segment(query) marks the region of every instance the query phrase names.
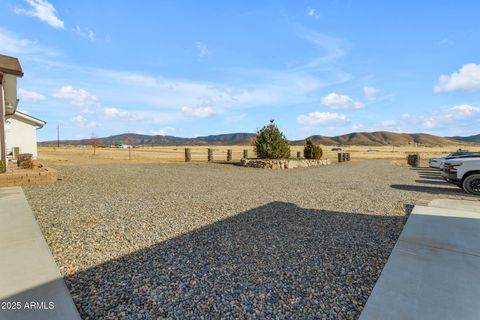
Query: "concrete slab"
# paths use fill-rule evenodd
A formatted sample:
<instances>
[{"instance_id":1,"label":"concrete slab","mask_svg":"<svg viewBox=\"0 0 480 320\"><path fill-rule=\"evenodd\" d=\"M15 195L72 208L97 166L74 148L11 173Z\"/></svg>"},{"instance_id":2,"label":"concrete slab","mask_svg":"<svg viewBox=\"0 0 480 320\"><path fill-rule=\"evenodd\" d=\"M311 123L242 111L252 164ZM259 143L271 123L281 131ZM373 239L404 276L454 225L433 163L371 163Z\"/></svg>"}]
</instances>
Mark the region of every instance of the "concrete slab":
<instances>
[{"instance_id":1,"label":"concrete slab","mask_svg":"<svg viewBox=\"0 0 480 320\"><path fill-rule=\"evenodd\" d=\"M480 212L477 208L476 202L446 199L438 199L446 201L437 201L432 204L439 207L415 206L366 305L360 317L364 320L377 319L480 319L480 305L478 301L480 290Z\"/></svg>"},{"instance_id":2,"label":"concrete slab","mask_svg":"<svg viewBox=\"0 0 480 320\"><path fill-rule=\"evenodd\" d=\"M391 255L359 319L398 320L416 319L420 320L459 319L465 320L472 319L480 319L480 307L478 303L478 299L480 292L480 279L478 275L480 268L480 257L453 252L412 243L406 243L399 241Z\"/></svg>"},{"instance_id":3,"label":"concrete slab","mask_svg":"<svg viewBox=\"0 0 480 320\"><path fill-rule=\"evenodd\" d=\"M0 188L0 320L12 319L80 319L76 308L45 240L37 224L21 188Z\"/></svg>"},{"instance_id":4,"label":"concrete slab","mask_svg":"<svg viewBox=\"0 0 480 320\"><path fill-rule=\"evenodd\" d=\"M399 241L421 244L421 245L480 256L480 212L476 212L419 206L415 206L409 219L407 224L399 237Z\"/></svg>"},{"instance_id":5,"label":"concrete slab","mask_svg":"<svg viewBox=\"0 0 480 320\"><path fill-rule=\"evenodd\" d=\"M430 207L435 207L451 209L462 210L472 211L476 212L480 212L480 199L476 201L474 200L465 200L443 199L434 199L427 205Z\"/></svg>"}]
</instances>

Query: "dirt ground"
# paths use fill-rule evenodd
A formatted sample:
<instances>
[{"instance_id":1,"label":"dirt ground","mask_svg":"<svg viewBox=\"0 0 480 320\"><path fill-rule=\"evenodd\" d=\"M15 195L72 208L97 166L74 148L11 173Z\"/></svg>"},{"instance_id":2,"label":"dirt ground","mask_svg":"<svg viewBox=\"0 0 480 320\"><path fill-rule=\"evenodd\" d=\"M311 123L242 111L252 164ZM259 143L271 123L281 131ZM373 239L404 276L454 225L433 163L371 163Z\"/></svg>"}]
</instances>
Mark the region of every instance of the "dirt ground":
<instances>
[{"instance_id":1,"label":"dirt ground","mask_svg":"<svg viewBox=\"0 0 480 320\"><path fill-rule=\"evenodd\" d=\"M145 147L137 146L131 149L113 148L98 148L94 150L91 146L67 147L39 147L39 160L50 165L75 165L121 163L167 163L184 162L184 151L187 147L191 149L193 162L207 161L207 148L214 148L214 161L227 161L227 150L231 148L233 155L233 161L238 161L242 158L244 149L248 149L249 157L255 157L253 146L216 146L173 146ZM409 153L418 153L425 164L428 158L445 155L459 149L466 149L470 151L480 151L480 146L475 147L460 145L445 147L429 147L407 146L400 147L388 146L375 147L357 146L347 146L337 150L331 146L322 146L325 158L336 160L338 152L350 152L352 160L376 159L393 160L400 165ZM303 152L303 146L291 146L291 155L295 157L298 151Z\"/></svg>"}]
</instances>

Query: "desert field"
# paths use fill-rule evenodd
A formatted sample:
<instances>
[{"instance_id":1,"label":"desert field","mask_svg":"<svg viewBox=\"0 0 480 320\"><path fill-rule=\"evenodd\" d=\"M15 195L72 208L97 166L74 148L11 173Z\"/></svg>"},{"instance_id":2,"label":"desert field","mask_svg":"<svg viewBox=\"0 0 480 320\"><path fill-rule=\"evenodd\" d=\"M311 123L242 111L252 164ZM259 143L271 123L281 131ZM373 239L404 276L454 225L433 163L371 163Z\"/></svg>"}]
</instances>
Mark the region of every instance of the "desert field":
<instances>
[{"instance_id":1,"label":"desert field","mask_svg":"<svg viewBox=\"0 0 480 320\"><path fill-rule=\"evenodd\" d=\"M80 146L38 147L39 160L54 165L73 165L132 162L137 163L167 163L184 162L184 148L190 148L193 162L200 162L207 161L207 149L211 147L214 151L214 161L226 161L228 148L232 150L233 161L239 161L243 155L243 150L247 149L250 157L255 157L253 146L224 146L214 145L212 146L155 146L135 147L130 150L131 160L129 160L129 150L120 148L96 148L95 152L91 146ZM459 149L474 151L480 151L480 146L457 145L459 146L438 147L408 146L395 147L391 146L343 146L340 151L336 151L334 146L322 146L324 157L335 160L338 152L350 152L352 160L379 159L400 161L405 159L407 154L418 153L423 161L431 157L442 156ZM298 151L303 152L303 146L291 146L291 153L294 158Z\"/></svg>"}]
</instances>

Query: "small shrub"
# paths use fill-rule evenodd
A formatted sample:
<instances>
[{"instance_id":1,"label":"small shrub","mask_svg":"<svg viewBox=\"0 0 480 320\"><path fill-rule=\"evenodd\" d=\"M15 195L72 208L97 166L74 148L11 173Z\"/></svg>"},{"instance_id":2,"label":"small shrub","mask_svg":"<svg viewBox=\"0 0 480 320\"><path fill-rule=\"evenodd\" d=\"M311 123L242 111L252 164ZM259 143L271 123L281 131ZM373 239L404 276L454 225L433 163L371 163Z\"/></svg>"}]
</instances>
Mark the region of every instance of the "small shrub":
<instances>
[{"instance_id":1,"label":"small shrub","mask_svg":"<svg viewBox=\"0 0 480 320\"><path fill-rule=\"evenodd\" d=\"M304 157L307 159L321 159L323 152L319 145L315 145L312 141L311 139L307 139L304 148Z\"/></svg>"},{"instance_id":2,"label":"small shrub","mask_svg":"<svg viewBox=\"0 0 480 320\"><path fill-rule=\"evenodd\" d=\"M257 157L261 159L271 159L290 158L290 149L287 140L282 132L278 128L272 119L269 124L258 130L255 138L253 141L253 145L257 154Z\"/></svg>"},{"instance_id":3,"label":"small shrub","mask_svg":"<svg viewBox=\"0 0 480 320\"><path fill-rule=\"evenodd\" d=\"M4 165L2 160L0 160L0 173L4 172Z\"/></svg>"},{"instance_id":4,"label":"small shrub","mask_svg":"<svg viewBox=\"0 0 480 320\"><path fill-rule=\"evenodd\" d=\"M20 153L19 155L18 153L16 158L19 163L20 163L24 161L32 159L32 157L33 155L29 153Z\"/></svg>"},{"instance_id":5,"label":"small shrub","mask_svg":"<svg viewBox=\"0 0 480 320\"><path fill-rule=\"evenodd\" d=\"M21 163L21 167L24 169L33 169L35 166L34 162L31 160L26 160L22 162Z\"/></svg>"},{"instance_id":6,"label":"small shrub","mask_svg":"<svg viewBox=\"0 0 480 320\"><path fill-rule=\"evenodd\" d=\"M411 154L407 155L407 161L408 165L409 165L413 167L418 167L420 164L420 158L419 154Z\"/></svg>"}]
</instances>

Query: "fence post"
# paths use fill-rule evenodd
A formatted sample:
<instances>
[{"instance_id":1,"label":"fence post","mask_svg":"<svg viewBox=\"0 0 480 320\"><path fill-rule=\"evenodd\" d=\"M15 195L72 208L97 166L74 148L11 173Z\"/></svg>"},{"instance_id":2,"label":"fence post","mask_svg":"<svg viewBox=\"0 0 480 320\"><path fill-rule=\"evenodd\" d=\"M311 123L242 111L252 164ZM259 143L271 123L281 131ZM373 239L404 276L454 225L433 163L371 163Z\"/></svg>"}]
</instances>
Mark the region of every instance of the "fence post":
<instances>
[{"instance_id":1,"label":"fence post","mask_svg":"<svg viewBox=\"0 0 480 320\"><path fill-rule=\"evenodd\" d=\"M208 162L212 162L213 160L213 149L210 149L209 147L208 152Z\"/></svg>"},{"instance_id":2,"label":"fence post","mask_svg":"<svg viewBox=\"0 0 480 320\"><path fill-rule=\"evenodd\" d=\"M189 148L185 148L185 162L190 162L191 160L191 149Z\"/></svg>"},{"instance_id":3,"label":"fence post","mask_svg":"<svg viewBox=\"0 0 480 320\"><path fill-rule=\"evenodd\" d=\"M229 149L227 151L227 161L232 161L232 151L233 150Z\"/></svg>"},{"instance_id":4,"label":"fence post","mask_svg":"<svg viewBox=\"0 0 480 320\"><path fill-rule=\"evenodd\" d=\"M243 151L243 158L248 158L248 150L246 149L244 150Z\"/></svg>"},{"instance_id":5,"label":"fence post","mask_svg":"<svg viewBox=\"0 0 480 320\"><path fill-rule=\"evenodd\" d=\"M297 158L301 158L301 153L299 150L297 153Z\"/></svg>"},{"instance_id":6,"label":"fence post","mask_svg":"<svg viewBox=\"0 0 480 320\"><path fill-rule=\"evenodd\" d=\"M342 162L342 153L338 153L338 161L339 163Z\"/></svg>"},{"instance_id":7,"label":"fence post","mask_svg":"<svg viewBox=\"0 0 480 320\"><path fill-rule=\"evenodd\" d=\"M417 154L411 154L407 156L407 161L408 165L412 166L413 167L418 167L420 163L420 156Z\"/></svg>"}]
</instances>

